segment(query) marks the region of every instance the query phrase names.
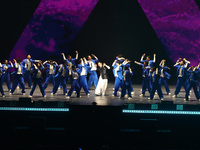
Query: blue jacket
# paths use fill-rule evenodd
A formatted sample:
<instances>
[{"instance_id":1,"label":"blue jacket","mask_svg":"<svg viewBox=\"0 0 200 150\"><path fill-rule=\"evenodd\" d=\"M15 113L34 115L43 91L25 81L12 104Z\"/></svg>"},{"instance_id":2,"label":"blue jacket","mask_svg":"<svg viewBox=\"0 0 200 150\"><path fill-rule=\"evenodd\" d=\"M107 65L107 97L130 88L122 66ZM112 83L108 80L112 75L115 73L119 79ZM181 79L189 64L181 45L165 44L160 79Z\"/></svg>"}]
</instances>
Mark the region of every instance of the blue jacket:
<instances>
[{"instance_id":1,"label":"blue jacket","mask_svg":"<svg viewBox=\"0 0 200 150\"><path fill-rule=\"evenodd\" d=\"M177 76L178 78L180 68L182 67L182 77L185 78L187 77L187 68L185 68L185 65L181 66L180 64L174 67L178 68L177 69Z\"/></svg>"},{"instance_id":2,"label":"blue jacket","mask_svg":"<svg viewBox=\"0 0 200 150\"><path fill-rule=\"evenodd\" d=\"M49 62L48 64L47 62L44 66L46 67L46 76L49 76L50 66ZM56 73L56 69L57 65L55 64L53 64L54 71L54 75Z\"/></svg>"},{"instance_id":3,"label":"blue jacket","mask_svg":"<svg viewBox=\"0 0 200 150\"><path fill-rule=\"evenodd\" d=\"M25 67L25 62L26 60L27 68L24 69L24 71L27 71L28 69L28 59L24 59L22 62L22 63ZM33 64L35 61L36 60L30 59L31 65L31 69L33 65Z\"/></svg>"},{"instance_id":4,"label":"blue jacket","mask_svg":"<svg viewBox=\"0 0 200 150\"><path fill-rule=\"evenodd\" d=\"M45 68L41 67L36 69L35 69L33 73L33 77L32 75L33 80L35 80L38 72L40 69L41 73L41 78L39 79L43 79L42 74L42 70Z\"/></svg>"},{"instance_id":5,"label":"blue jacket","mask_svg":"<svg viewBox=\"0 0 200 150\"><path fill-rule=\"evenodd\" d=\"M125 85L131 85L132 84L131 79L132 74L133 75L133 71L132 73L128 70L125 70L123 74L123 79L125 80L123 80Z\"/></svg>"},{"instance_id":6,"label":"blue jacket","mask_svg":"<svg viewBox=\"0 0 200 150\"><path fill-rule=\"evenodd\" d=\"M160 73L156 74L156 71L152 72L151 72L149 76L150 76L150 82L154 84L160 84L159 80L160 81L159 79L161 78L159 78L160 74L158 74ZM154 72L154 76L153 74Z\"/></svg>"},{"instance_id":7,"label":"blue jacket","mask_svg":"<svg viewBox=\"0 0 200 150\"><path fill-rule=\"evenodd\" d=\"M149 67L153 68L154 62L153 60L150 60L148 66L151 66ZM148 60L142 60L141 63L143 63Z\"/></svg>"},{"instance_id":8,"label":"blue jacket","mask_svg":"<svg viewBox=\"0 0 200 150\"><path fill-rule=\"evenodd\" d=\"M189 79L190 81L198 83L199 78L200 80L200 74L199 76L200 70L198 69L195 71L190 70L188 71L189 73Z\"/></svg>"},{"instance_id":9,"label":"blue jacket","mask_svg":"<svg viewBox=\"0 0 200 150\"><path fill-rule=\"evenodd\" d=\"M76 62L76 58L71 58L71 60L69 61L70 60L66 59L68 65L70 63L71 61L72 63L72 65L76 65L75 60Z\"/></svg>"},{"instance_id":10,"label":"blue jacket","mask_svg":"<svg viewBox=\"0 0 200 150\"><path fill-rule=\"evenodd\" d=\"M5 75L9 75L10 68L11 68L13 67L9 64L7 65L8 67L7 71L6 69L5 71L4 66L7 64L2 64L1 72Z\"/></svg>"},{"instance_id":11,"label":"blue jacket","mask_svg":"<svg viewBox=\"0 0 200 150\"><path fill-rule=\"evenodd\" d=\"M87 75L91 68L88 64L84 64L84 66L80 65L82 64L78 64L77 67L82 70L81 71L80 74L82 71L83 66L84 67L86 70L86 75Z\"/></svg>"},{"instance_id":12,"label":"blue jacket","mask_svg":"<svg viewBox=\"0 0 200 150\"><path fill-rule=\"evenodd\" d=\"M21 68L22 76L24 73L25 68L24 65L22 63L18 64L17 62L17 66L19 66L20 64ZM16 68L15 63L14 65L15 71L11 73L13 74L11 75L15 75L13 76L17 75L17 74L19 67Z\"/></svg>"},{"instance_id":13,"label":"blue jacket","mask_svg":"<svg viewBox=\"0 0 200 150\"><path fill-rule=\"evenodd\" d=\"M121 66L120 66L117 72L118 78L121 80L123 80L123 74L122 76L123 71ZM116 66L114 69L116 69L118 67ZM114 72L115 72L115 71L114 70Z\"/></svg>"},{"instance_id":14,"label":"blue jacket","mask_svg":"<svg viewBox=\"0 0 200 150\"><path fill-rule=\"evenodd\" d=\"M161 74L161 70L163 69L164 78L170 79L171 75L166 71L168 70L167 66L162 67L160 64L161 69L160 67L159 72L160 76Z\"/></svg>"},{"instance_id":15,"label":"blue jacket","mask_svg":"<svg viewBox=\"0 0 200 150\"><path fill-rule=\"evenodd\" d=\"M60 65L58 66L58 71L57 71L57 74L55 75L55 78L61 77L63 72L63 67L65 67L66 71L65 77L67 77L68 73L69 73L69 69L68 69L67 65L62 67L61 70L60 70ZM59 70L60 70L60 71Z\"/></svg>"}]
</instances>

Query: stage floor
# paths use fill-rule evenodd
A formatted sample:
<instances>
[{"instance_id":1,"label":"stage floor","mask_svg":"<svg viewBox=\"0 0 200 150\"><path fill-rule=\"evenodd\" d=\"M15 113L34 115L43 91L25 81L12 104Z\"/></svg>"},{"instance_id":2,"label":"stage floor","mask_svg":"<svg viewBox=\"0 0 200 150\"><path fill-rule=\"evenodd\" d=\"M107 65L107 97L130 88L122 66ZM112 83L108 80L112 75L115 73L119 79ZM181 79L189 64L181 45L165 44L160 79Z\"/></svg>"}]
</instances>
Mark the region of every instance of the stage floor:
<instances>
[{"instance_id":1,"label":"stage floor","mask_svg":"<svg viewBox=\"0 0 200 150\"><path fill-rule=\"evenodd\" d=\"M81 93L81 98L77 98L73 92L71 99L66 99L63 93L62 89L58 90L57 94L53 95L51 95L52 87L51 83L47 88L46 91L47 98L42 97L42 96L39 90L39 87L37 86L32 98L31 97L32 101L37 101L41 100L46 102L49 101L67 101L72 105L90 105L94 102L101 106L121 106L125 103L129 103L148 104L161 103L161 101L158 96L159 95L155 95L155 99L153 100L148 100L149 94L147 90L145 97L138 96L141 94L141 85L133 85L134 90L134 94L132 95L133 99L129 100L125 97L126 98L112 97L112 96L114 84L113 83L109 84L105 96L96 96L94 93L94 86L92 86L90 91L91 95L87 97L82 88ZM199 103L196 99L193 91L192 89L191 97L190 101L184 101L185 92L183 88L182 89L177 98L172 98L173 94L175 90L175 85L169 85L171 91L171 95L167 95L165 90L163 86L162 89L164 96L164 101L173 101L174 104L181 104L198 105ZM5 84L4 83L3 88L4 88L6 97L1 97L0 100L7 101L18 101L20 96L21 97L28 97L28 96L30 92L30 88L26 88L26 94L23 96L20 89L16 89L13 95L9 95L9 93ZM67 85L67 90L71 89L70 88L70 84ZM27 83L26 86L27 87Z\"/></svg>"}]
</instances>

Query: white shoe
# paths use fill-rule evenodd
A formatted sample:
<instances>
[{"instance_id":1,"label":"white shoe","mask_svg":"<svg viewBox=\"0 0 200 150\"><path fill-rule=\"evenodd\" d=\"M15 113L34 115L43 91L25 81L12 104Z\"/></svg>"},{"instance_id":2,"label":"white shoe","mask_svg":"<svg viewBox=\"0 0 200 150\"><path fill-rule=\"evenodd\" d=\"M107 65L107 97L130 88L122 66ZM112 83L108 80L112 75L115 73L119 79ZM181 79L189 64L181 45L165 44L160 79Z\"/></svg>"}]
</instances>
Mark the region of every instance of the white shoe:
<instances>
[{"instance_id":1,"label":"white shoe","mask_svg":"<svg viewBox=\"0 0 200 150\"><path fill-rule=\"evenodd\" d=\"M130 93L133 94L134 94L134 90L133 92Z\"/></svg>"},{"instance_id":2,"label":"white shoe","mask_svg":"<svg viewBox=\"0 0 200 150\"><path fill-rule=\"evenodd\" d=\"M58 87L58 91L59 90L62 88Z\"/></svg>"},{"instance_id":3,"label":"white shoe","mask_svg":"<svg viewBox=\"0 0 200 150\"><path fill-rule=\"evenodd\" d=\"M150 97L148 97L148 100L150 100Z\"/></svg>"},{"instance_id":4,"label":"white shoe","mask_svg":"<svg viewBox=\"0 0 200 150\"><path fill-rule=\"evenodd\" d=\"M105 93L102 93L102 96L105 96Z\"/></svg>"},{"instance_id":5,"label":"white shoe","mask_svg":"<svg viewBox=\"0 0 200 150\"><path fill-rule=\"evenodd\" d=\"M9 92L9 95L12 95L14 93Z\"/></svg>"},{"instance_id":6,"label":"white shoe","mask_svg":"<svg viewBox=\"0 0 200 150\"><path fill-rule=\"evenodd\" d=\"M17 85L17 89L20 89L19 85L18 87Z\"/></svg>"},{"instance_id":7,"label":"white shoe","mask_svg":"<svg viewBox=\"0 0 200 150\"><path fill-rule=\"evenodd\" d=\"M22 93L22 95L25 95L25 93Z\"/></svg>"},{"instance_id":8,"label":"white shoe","mask_svg":"<svg viewBox=\"0 0 200 150\"><path fill-rule=\"evenodd\" d=\"M138 96L144 97L145 95L146 94L141 94Z\"/></svg>"},{"instance_id":9,"label":"white shoe","mask_svg":"<svg viewBox=\"0 0 200 150\"><path fill-rule=\"evenodd\" d=\"M157 95L157 92L155 92L155 95Z\"/></svg>"},{"instance_id":10,"label":"white shoe","mask_svg":"<svg viewBox=\"0 0 200 150\"><path fill-rule=\"evenodd\" d=\"M165 99L163 98L161 98L161 101Z\"/></svg>"},{"instance_id":11,"label":"white shoe","mask_svg":"<svg viewBox=\"0 0 200 150\"><path fill-rule=\"evenodd\" d=\"M90 93L88 93L87 96L90 96Z\"/></svg>"},{"instance_id":12,"label":"white shoe","mask_svg":"<svg viewBox=\"0 0 200 150\"><path fill-rule=\"evenodd\" d=\"M191 98L189 94L188 99L190 99Z\"/></svg>"},{"instance_id":13,"label":"white shoe","mask_svg":"<svg viewBox=\"0 0 200 150\"><path fill-rule=\"evenodd\" d=\"M133 98L129 97L128 96L128 100L131 100Z\"/></svg>"},{"instance_id":14,"label":"white shoe","mask_svg":"<svg viewBox=\"0 0 200 150\"><path fill-rule=\"evenodd\" d=\"M71 97L67 96L66 95L66 99L69 99Z\"/></svg>"},{"instance_id":15,"label":"white shoe","mask_svg":"<svg viewBox=\"0 0 200 150\"><path fill-rule=\"evenodd\" d=\"M176 98L177 98L177 95L174 95L171 97Z\"/></svg>"},{"instance_id":16,"label":"white shoe","mask_svg":"<svg viewBox=\"0 0 200 150\"><path fill-rule=\"evenodd\" d=\"M28 97L32 98L32 96L30 94Z\"/></svg>"},{"instance_id":17,"label":"white shoe","mask_svg":"<svg viewBox=\"0 0 200 150\"><path fill-rule=\"evenodd\" d=\"M51 93L52 96L55 94Z\"/></svg>"},{"instance_id":18,"label":"white shoe","mask_svg":"<svg viewBox=\"0 0 200 150\"><path fill-rule=\"evenodd\" d=\"M45 95L42 97L46 98L48 96Z\"/></svg>"},{"instance_id":19,"label":"white shoe","mask_svg":"<svg viewBox=\"0 0 200 150\"><path fill-rule=\"evenodd\" d=\"M2 95L2 97L5 97L5 95Z\"/></svg>"}]
</instances>

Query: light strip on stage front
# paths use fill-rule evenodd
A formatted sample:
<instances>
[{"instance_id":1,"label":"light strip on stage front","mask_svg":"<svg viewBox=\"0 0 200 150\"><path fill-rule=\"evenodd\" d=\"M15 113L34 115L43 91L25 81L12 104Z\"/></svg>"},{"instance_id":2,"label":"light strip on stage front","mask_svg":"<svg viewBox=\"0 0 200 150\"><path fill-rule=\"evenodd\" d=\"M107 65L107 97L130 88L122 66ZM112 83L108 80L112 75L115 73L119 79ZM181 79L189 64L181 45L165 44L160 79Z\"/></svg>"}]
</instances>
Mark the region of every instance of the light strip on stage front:
<instances>
[{"instance_id":1,"label":"light strip on stage front","mask_svg":"<svg viewBox=\"0 0 200 150\"><path fill-rule=\"evenodd\" d=\"M69 112L69 108L34 108L20 107L0 107L0 110L13 111L42 111L55 112L53 111L60 112Z\"/></svg>"},{"instance_id":2,"label":"light strip on stage front","mask_svg":"<svg viewBox=\"0 0 200 150\"><path fill-rule=\"evenodd\" d=\"M180 115L178 114L183 115L200 115L200 111L175 111L161 110L127 110L123 109L122 112L125 113L132 113L147 114L171 114L178 115L176 114Z\"/></svg>"}]
</instances>

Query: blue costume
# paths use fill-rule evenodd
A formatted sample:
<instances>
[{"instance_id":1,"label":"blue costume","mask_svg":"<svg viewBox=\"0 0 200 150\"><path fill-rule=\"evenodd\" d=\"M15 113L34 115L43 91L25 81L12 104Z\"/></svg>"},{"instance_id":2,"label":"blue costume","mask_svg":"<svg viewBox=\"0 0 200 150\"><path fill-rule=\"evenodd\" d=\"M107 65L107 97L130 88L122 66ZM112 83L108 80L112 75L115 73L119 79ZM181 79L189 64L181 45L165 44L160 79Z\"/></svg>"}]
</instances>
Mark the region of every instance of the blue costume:
<instances>
[{"instance_id":1,"label":"blue costume","mask_svg":"<svg viewBox=\"0 0 200 150\"><path fill-rule=\"evenodd\" d=\"M20 63L16 63L14 64L15 70L12 74L13 76L14 74L14 79L12 88L10 92L12 94L15 90L18 84L19 84L22 89L22 93L25 93L25 89L24 80L23 73L25 68L23 64L22 63L18 64Z\"/></svg>"},{"instance_id":2,"label":"blue costume","mask_svg":"<svg viewBox=\"0 0 200 150\"><path fill-rule=\"evenodd\" d=\"M150 75L150 79L152 84L152 88L150 94L150 99L152 100L154 97L154 95L156 91L156 89L161 100L163 99L163 94L161 89L161 85L159 81L159 77L160 75L156 72L158 71L153 71L155 72L151 72Z\"/></svg>"},{"instance_id":3,"label":"blue costume","mask_svg":"<svg viewBox=\"0 0 200 150\"><path fill-rule=\"evenodd\" d=\"M161 84L164 84L167 94L171 93L170 92L167 82L168 78L169 80L171 76L168 72L167 74L167 68L168 70L167 66L160 65L160 67L161 67L159 71L160 77L159 81L161 86L163 85Z\"/></svg>"},{"instance_id":4,"label":"blue costume","mask_svg":"<svg viewBox=\"0 0 200 150\"><path fill-rule=\"evenodd\" d=\"M50 81L51 81L54 87L55 84L55 76L54 78L55 74L57 65L56 64L52 64L52 65L48 63L43 64L45 65L46 69L46 80L44 84L44 89L46 89Z\"/></svg>"},{"instance_id":5,"label":"blue costume","mask_svg":"<svg viewBox=\"0 0 200 150\"><path fill-rule=\"evenodd\" d=\"M59 65L57 74L55 76L55 84L53 88L52 92L54 95L57 91L60 84L62 85L63 89L63 94L66 94L67 92L66 81L66 77L68 73L69 69L68 71L67 65L65 65L61 67L61 65Z\"/></svg>"},{"instance_id":6,"label":"blue costume","mask_svg":"<svg viewBox=\"0 0 200 150\"><path fill-rule=\"evenodd\" d=\"M128 91L128 95L130 99L132 97L131 94L131 89L132 91L131 87L132 83L131 81L131 77L133 74L134 73L130 72L130 70L125 70L123 74L123 81L122 90L121 97L124 97L126 93L126 91Z\"/></svg>"},{"instance_id":7,"label":"blue costume","mask_svg":"<svg viewBox=\"0 0 200 150\"><path fill-rule=\"evenodd\" d=\"M39 68L37 67L36 66L33 74L33 86L31 90L29 95L32 96L34 92L37 85L39 85L40 90L43 96L45 96L46 95L42 84L42 70L45 68L41 67Z\"/></svg>"},{"instance_id":8,"label":"blue costume","mask_svg":"<svg viewBox=\"0 0 200 150\"><path fill-rule=\"evenodd\" d=\"M80 69L76 70L75 71L71 70L72 80L73 78L72 82L71 87L67 95L69 98L71 96L73 91L75 90L78 98L79 96L80 98L80 91L79 80L78 82L79 78L79 74L81 73L82 69L81 67Z\"/></svg>"},{"instance_id":9,"label":"blue costume","mask_svg":"<svg viewBox=\"0 0 200 150\"><path fill-rule=\"evenodd\" d=\"M79 81L80 91L83 86L83 88L86 94L87 95L91 94L90 93L88 89L87 80L87 74L90 69L90 65L89 67L86 63L84 65L80 64L78 64L78 68L81 69L82 69L79 76Z\"/></svg>"},{"instance_id":10,"label":"blue costume","mask_svg":"<svg viewBox=\"0 0 200 150\"><path fill-rule=\"evenodd\" d=\"M89 90L90 88L93 83L94 82L95 89L98 83L98 79L96 71L96 64L98 61L98 59L93 59L89 62L88 63L88 64L90 67L91 68L89 72L88 87Z\"/></svg>"},{"instance_id":11,"label":"blue costume","mask_svg":"<svg viewBox=\"0 0 200 150\"><path fill-rule=\"evenodd\" d=\"M199 76L199 72L200 72L197 68L195 71L190 70L188 71L190 75L189 76L189 84L186 91L185 99L188 100L189 93L191 89L192 88L193 88L195 95L198 101L200 97L199 94L199 93L197 89L197 84L200 77Z\"/></svg>"},{"instance_id":12,"label":"blue costume","mask_svg":"<svg viewBox=\"0 0 200 150\"><path fill-rule=\"evenodd\" d=\"M5 97L4 90L3 89L3 85L1 81L2 79L2 68L0 68L0 91L3 97Z\"/></svg>"},{"instance_id":13,"label":"blue costume","mask_svg":"<svg viewBox=\"0 0 200 150\"><path fill-rule=\"evenodd\" d=\"M122 71L122 67L120 66L115 65L113 66L114 68L115 82L115 89L113 95L116 96L117 96L117 93L119 89L120 86L122 90L122 82L123 78Z\"/></svg>"},{"instance_id":14,"label":"blue costume","mask_svg":"<svg viewBox=\"0 0 200 150\"><path fill-rule=\"evenodd\" d=\"M185 65L181 65L177 63L178 64L175 64L176 69L177 67L177 82L176 89L174 94L176 97L179 93L182 86L184 87L185 91L187 91L187 62Z\"/></svg>"},{"instance_id":15,"label":"blue costume","mask_svg":"<svg viewBox=\"0 0 200 150\"><path fill-rule=\"evenodd\" d=\"M25 67L25 62L27 66L23 71L25 72L23 72L24 76L24 80L27 79L28 81L28 86L31 87L32 85L31 72L33 64L35 61L36 60L28 59L24 59L22 62L22 63Z\"/></svg>"},{"instance_id":16,"label":"blue costume","mask_svg":"<svg viewBox=\"0 0 200 150\"><path fill-rule=\"evenodd\" d=\"M2 64L2 72L1 85L3 85L3 82L6 81L7 87L10 92L11 89L10 74L10 68L14 67L12 66L14 65L6 64Z\"/></svg>"}]
</instances>

